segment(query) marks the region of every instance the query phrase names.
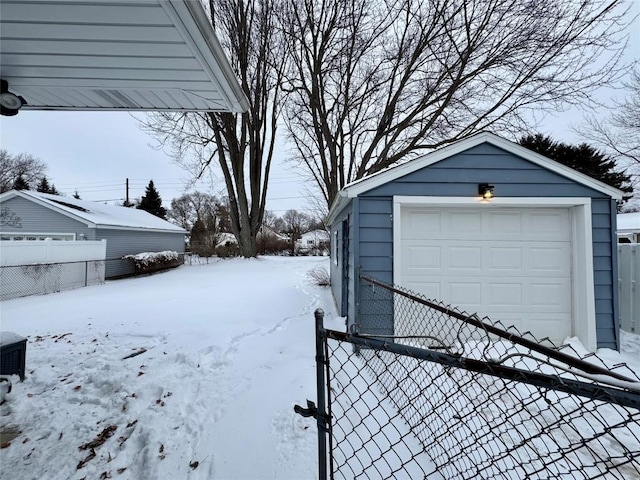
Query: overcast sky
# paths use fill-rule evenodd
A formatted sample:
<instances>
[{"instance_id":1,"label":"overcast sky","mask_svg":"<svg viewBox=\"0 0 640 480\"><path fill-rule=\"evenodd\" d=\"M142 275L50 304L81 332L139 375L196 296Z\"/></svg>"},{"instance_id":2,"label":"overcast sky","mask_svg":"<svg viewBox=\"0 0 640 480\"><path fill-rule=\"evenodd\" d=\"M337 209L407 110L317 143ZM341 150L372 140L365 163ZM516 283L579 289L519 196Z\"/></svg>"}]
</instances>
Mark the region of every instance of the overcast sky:
<instances>
[{"instance_id":1,"label":"overcast sky","mask_svg":"<svg viewBox=\"0 0 640 480\"><path fill-rule=\"evenodd\" d=\"M76 189L83 199L107 201L112 204L125 198L125 178L130 180L130 198L140 198L149 180L153 180L166 206L175 198L181 195L191 177L185 170L174 164L167 153L154 149L155 140L139 128L136 119L127 113L105 112L40 112L23 110L15 117L0 117L0 147L13 154L25 152L40 158L48 165L48 176L60 192L71 196ZM298 170L286 160L288 153L283 146L277 150L268 192L267 208L280 215L288 209L306 210L312 207L308 200L310 184L304 180L304 170ZM560 141L575 142L580 140L571 130L570 126L581 124L582 112L574 110L545 118L539 130ZM636 18L625 60L640 60L640 19ZM211 184L208 180L194 188L222 195L224 184L220 177ZM640 0L633 0L635 13L640 12Z\"/></svg>"}]
</instances>

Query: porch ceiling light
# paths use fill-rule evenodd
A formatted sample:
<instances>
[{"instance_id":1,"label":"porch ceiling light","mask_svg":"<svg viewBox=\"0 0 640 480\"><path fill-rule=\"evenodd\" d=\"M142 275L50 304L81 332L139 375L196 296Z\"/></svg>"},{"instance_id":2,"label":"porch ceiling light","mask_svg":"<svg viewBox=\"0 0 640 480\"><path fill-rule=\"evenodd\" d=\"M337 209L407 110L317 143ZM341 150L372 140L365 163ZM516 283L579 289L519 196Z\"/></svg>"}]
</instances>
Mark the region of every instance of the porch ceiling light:
<instances>
[{"instance_id":1,"label":"porch ceiling light","mask_svg":"<svg viewBox=\"0 0 640 480\"><path fill-rule=\"evenodd\" d=\"M0 114L6 116L11 116L16 115L21 107L27 103L23 97L13 93L8 90L8 82L5 80L0 80Z\"/></svg>"},{"instance_id":2,"label":"porch ceiling light","mask_svg":"<svg viewBox=\"0 0 640 480\"><path fill-rule=\"evenodd\" d=\"M487 200L493 198L494 196L493 189L494 191L494 186L487 183L480 183L478 186L478 190L480 195L482 198Z\"/></svg>"}]
</instances>

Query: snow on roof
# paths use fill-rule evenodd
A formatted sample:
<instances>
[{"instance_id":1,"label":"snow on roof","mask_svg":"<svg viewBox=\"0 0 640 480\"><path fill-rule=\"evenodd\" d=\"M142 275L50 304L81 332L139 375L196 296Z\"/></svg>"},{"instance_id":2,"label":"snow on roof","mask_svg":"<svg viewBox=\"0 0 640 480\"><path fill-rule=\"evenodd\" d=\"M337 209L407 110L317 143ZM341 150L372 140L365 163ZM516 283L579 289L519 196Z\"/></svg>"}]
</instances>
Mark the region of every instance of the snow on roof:
<instances>
[{"instance_id":1,"label":"snow on roof","mask_svg":"<svg viewBox=\"0 0 640 480\"><path fill-rule=\"evenodd\" d=\"M329 233L325 230L317 229L302 234L301 236L304 238L311 237L325 239L329 240Z\"/></svg>"},{"instance_id":2,"label":"snow on roof","mask_svg":"<svg viewBox=\"0 0 640 480\"><path fill-rule=\"evenodd\" d=\"M617 232L632 231L640 231L640 212L635 212L631 213L627 213L617 214Z\"/></svg>"},{"instance_id":3,"label":"snow on roof","mask_svg":"<svg viewBox=\"0 0 640 480\"><path fill-rule=\"evenodd\" d=\"M116 228L173 232L186 232L182 228L140 209L124 207L77 199L70 197L48 194L27 190L7 192L0 196L0 200L14 196L19 196L35 201L40 204L83 222L92 227L101 228Z\"/></svg>"}]
</instances>

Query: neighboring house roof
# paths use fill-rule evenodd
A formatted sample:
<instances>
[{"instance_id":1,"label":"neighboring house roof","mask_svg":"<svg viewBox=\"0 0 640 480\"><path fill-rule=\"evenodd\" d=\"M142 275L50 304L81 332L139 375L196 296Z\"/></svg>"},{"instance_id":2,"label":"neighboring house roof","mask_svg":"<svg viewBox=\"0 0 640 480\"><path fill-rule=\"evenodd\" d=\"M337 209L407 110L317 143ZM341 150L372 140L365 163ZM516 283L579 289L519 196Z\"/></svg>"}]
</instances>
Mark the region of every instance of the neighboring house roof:
<instances>
[{"instance_id":1,"label":"neighboring house roof","mask_svg":"<svg viewBox=\"0 0 640 480\"><path fill-rule=\"evenodd\" d=\"M219 234L218 240L217 247L230 245L231 244L237 245L237 240L234 234L232 233L227 232L223 232Z\"/></svg>"},{"instance_id":2,"label":"neighboring house roof","mask_svg":"<svg viewBox=\"0 0 640 480\"><path fill-rule=\"evenodd\" d=\"M140 209L123 207L76 199L72 197L47 194L28 190L11 190L0 195L0 203L15 197L20 197L28 200L85 224L91 228L141 230L161 232L182 233L187 232L182 228Z\"/></svg>"},{"instance_id":3,"label":"neighboring house roof","mask_svg":"<svg viewBox=\"0 0 640 480\"><path fill-rule=\"evenodd\" d=\"M325 230L317 229L309 232L303 233L301 236L302 239L306 239L310 238L317 239L321 241L328 241L329 239L329 233Z\"/></svg>"},{"instance_id":4,"label":"neighboring house roof","mask_svg":"<svg viewBox=\"0 0 640 480\"><path fill-rule=\"evenodd\" d=\"M24 109L87 110L171 110L194 111L247 111L249 104L200 1L168 0L46 0L3 0L0 4L0 28L2 35L0 46L1 79L8 81L10 91L25 98Z\"/></svg>"},{"instance_id":5,"label":"neighboring house roof","mask_svg":"<svg viewBox=\"0 0 640 480\"><path fill-rule=\"evenodd\" d=\"M393 166L369 176L346 185L339 193L331 207L328 218L328 223L332 223L337 215L347 204L350 198L354 198L361 194L404 176L429 166L484 143L490 144L503 150L586 186L618 200L622 198L623 192L617 189L573 169L499 136L488 132L483 132L458 141L397 166Z\"/></svg>"},{"instance_id":6,"label":"neighboring house roof","mask_svg":"<svg viewBox=\"0 0 640 480\"><path fill-rule=\"evenodd\" d=\"M634 212L632 213L623 213L617 215L617 233L619 234L640 232L640 212Z\"/></svg>"},{"instance_id":7,"label":"neighboring house roof","mask_svg":"<svg viewBox=\"0 0 640 480\"><path fill-rule=\"evenodd\" d=\"M276 238L276 239L285 241L289 239L286 236L281 234L277 232L271 228L265 225L262 225L259 230L258 235L261 236L268 236Z\"/></svg>"}]
</instances>

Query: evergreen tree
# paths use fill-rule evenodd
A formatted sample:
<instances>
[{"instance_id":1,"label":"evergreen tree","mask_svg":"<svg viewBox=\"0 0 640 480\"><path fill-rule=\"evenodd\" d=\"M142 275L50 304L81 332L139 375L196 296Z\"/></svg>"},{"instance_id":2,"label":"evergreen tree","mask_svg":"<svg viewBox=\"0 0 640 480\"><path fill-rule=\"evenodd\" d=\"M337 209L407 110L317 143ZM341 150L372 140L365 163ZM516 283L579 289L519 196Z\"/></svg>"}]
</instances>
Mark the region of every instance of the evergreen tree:
<instances>
[{"instance_id":1,"label":"evergreen tree","mask_svg":"<svg viewBox=\"0 0 640 480\"><path fill-rule=\"evenodd\" d=\"M151 180L146 188L145 195L141 199L140 203L136 208L144 210L162 219L166 219L166 209L162 205L162 200L159 194L154 185L153 180Z\"/></svg>"},{"instance_id":2,"label":"evergreen tree","mask_svg":"<svg viewBox=\"0 0 640 480\"><path fill-rule=\"evenodd\" d=\"M585 143L576 146L554 141L550 137L538 134L521 137L519 144L542 155L618 189L624 192L623 203L633 196L633 189L630 176L621 171L617 171L615 160Z\"/></svg>"},{"instance_id":3,"label":"evergreen tree","mask_svg":"<svg viewBox=\"0 0 640 480\"><path fill-rule=\"evenodd\" d=\"M49 193L50 188L47 177L43 176L36 188L37 193L38 192L45 193Z\"/></svg>"},{"instance_id":4,"label":"evergreen tree","mask_svg":"<svg viewBox=\"0 0 640 480\"><path fill-rule=\"evenodd\" d=\"M43 176L41 180L38 184L36 189L38 192L56 195L60 194L59 193L56 189L54 184L50 185L48 180L46 176Z\"/></svg>"},{"instance_id":5,"label":"evergreen tree","mask_svg":"<svg viewBox=\"0 0 640 480\"><path fill-rule=\"evenodd\" d=\"M30 190L29 185L22 175L19 175L14 182L13 187L14 190Z\"/></svg>"}]
</instances>

